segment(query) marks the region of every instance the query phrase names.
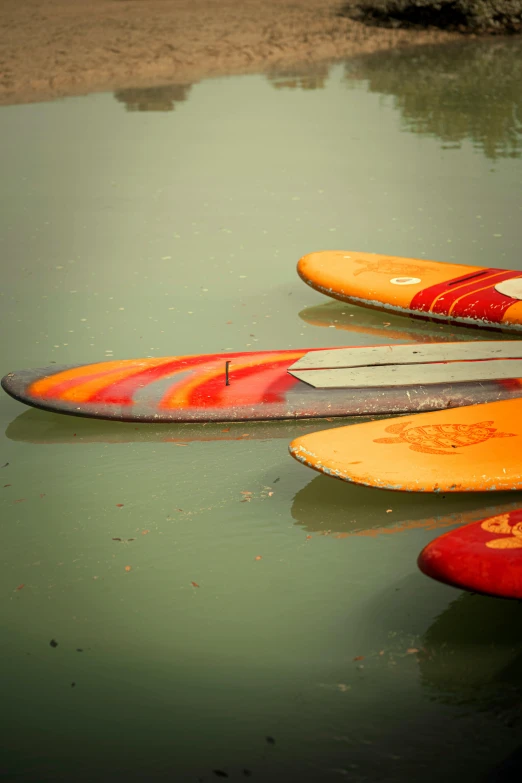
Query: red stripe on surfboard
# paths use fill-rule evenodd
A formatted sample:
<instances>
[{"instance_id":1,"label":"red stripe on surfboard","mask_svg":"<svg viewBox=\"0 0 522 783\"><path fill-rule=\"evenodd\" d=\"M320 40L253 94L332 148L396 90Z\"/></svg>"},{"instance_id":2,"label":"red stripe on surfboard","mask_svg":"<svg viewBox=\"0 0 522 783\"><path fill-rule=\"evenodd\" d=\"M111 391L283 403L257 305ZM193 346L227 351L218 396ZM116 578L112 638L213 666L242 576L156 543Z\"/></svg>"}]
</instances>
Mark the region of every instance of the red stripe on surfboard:
<instances>
[{"instance_id":1,"label":"red stripe on surfboard","mask_svg":"<svg viewBox=\"0 0 522 783\"><path fill-rule=\"evenodd\" d=\"M431 312L434 303L437 297L452 289L452 287L457 285L473 275L474 279L470 280L471 284L479 280L481 281L488 278L489 274L469 273L449 280L446 280L423 289L415 294L410 303L410 309L425 312ZM492 272L504 271L494 269Z\"/></svg>"},{"instance_id":2,"label":"red stripe on surfboard","mask_svg":"<svg viewBox=\"0 0 522 783\"><path fill-rule=\"evenodd\" d=\"M131 377L109 385L91 396L87 402L92 403L102 403L128 406L133 404L133 396L138 389L148 384L172 374L184 372L206 364L212 366L219 362L223 362L223 378L225 373L225 361L239 359L250 356L255 356L255 352L237 352L235 353L201 355L172 361L157 368L149 368ZM289 354L296 355L294 350L288 349L281 351L273 352L267 351L258 354L259 362L269 362L274 353L278 356ZM164 396L170 395L177 382L173 377L173 385ZM304 349L303 355L311 350L321 350L319 349ZM293 362L296 358L290 358L287 363ZM185 378L179 382L183 384ZM164 407L160 402L159 407Z\"/></svg>"},{"instance_id":3,"label":"red stripe on surfboard","mask_svg":"<svg viewBox=\"0 0 522 783\"><path fill-rule=\"evenodd\" d=\"M460 298L478 293L482 290L494 290L494 285L517 274L510 271L502 270L492 274L485 275L470 282L464 285L454 285L436 299L432 306L431 311L435 313L449 314L453 310L453 306L457 303Z\"/></svg>"},{"instance_id":4,"label":"red stripe on surfboard","mask_svg":"<svg viewBox=\"0 0 522 783\"><path fill-rule=\"evenodd\" d=\"M112 383L109 380L106 386L91 395L86 402L93 403L103 403L123 405L132 405L132 396L137 389L152 382L176 373L182 372L207 361L209 357L203 356L186 358L177 358L156 367L149 367L144 370L140 370L128 377Z\"/></svg>"},{"instance_id":5,"label":"red stripe on surfboard","mask_svg":"<svg viewBox=\"0 0 522 783\"><path fill-rule=\"evenodd\" d=\"M107 376L107 384L111 384L111 377L122 370L123 368L112 367L110 370L104 369L102 363L97 371L92 370L84 375L80 376L78 375L63 381L58 380L63 371L56 374L57 381L54 385L49 387L46 391L33 394L34 398L47 399L61 399L66 392L74 388L81 388L83 384L89 383L99 378ZM134 369L129 367L128 371L130 375L137 372L142 373L138 368ZM38 378L30 382L29 389L36 383L42 379ZM156 370L161 370L167 365L163 364L155 367Z\"/></svg>"},{"instance_id":6,"label":"red stripe on surfboard","mask_svg":"<svg viewBox=\"0 0 522 783\"><path fill-rule=\"evenodd\" d=\"M295 360L292 358L279 364L273 363L244 368L235 371L230 380L231 384L227 388L224 384L223 377L217 376L206 381L192 390L188 399L188 407L214 407L220 409L242 404L275 404L284 402L286 392L294 385L301 383L287 372L287 367Z\"/></svg>"},{"instance_id":7,"label":"red stripe on surfboard","mask_svg":"<svg viewBox=\"0 0 522 783\"><path fill-rule=\"evenodd\" d=\"M515 300L496 291L494 286L503 281L516 277L519 273L511 271L505 272L477 279L472 286L456 286L457 290L451 290L437 299L432 309L433 313L449 314L456 317L468 317L484 319L493 322L500 322L505 311Z\"/></svg>"},{"instance_id":8,"label":"red stripe on surfboard","mask_svg":"<svg viewBox=\"0 0 522 783\"><path fill-rule=\"evenodd\" d=\"M270 403L280 401L278 400L286 401L286 393L292 389L295 385L302 385L302 382L287 372L285 372L284 376L280 378L276 378L265 390L263 400Z\"/></svg>"},{"instance_id":9,"label":"red stripe on surfboard","mask_svg":"<svg viewBox=\"0 0 522 783\"><path fill-rule=\"evenodd\" d=\"M457 317L470 317L488 321L494 323L501 323L505 312L516 300L500 293L492 286L482 291L468 294L456 303L451 312L451 315Z\"/></svg>"},{"instance_id":10,"label":"red stripe on surfboard","mask_svg":"<svg viewBox=\"0 0 522 783\"><path fill-rule=\"evenodd\" d=\"M488 293L494 290L494 285L504 280L519 277L520 272L497 269L490 269L487 274L477 275L466 284L466 279L472 275L460 276L429 287L417 293L411 300L410 309L418 311L449 315L452 305L461 297L474 293L487 286ZM506 301L508 306L516 301L509 297L503 297ZM493 317L491 321L500 321L501 317ZM467 317L486 317L484 316L474 316L470 312Z\"/></svg>"},{"instance_id":11,"label":"red stripe on surfboard","mask_svg":"<svg viewBox=\"0 0 522 783\"><path fill-rule=\"evenodd\" d=\"M133 404L133 396L137 389L165 377L190 370L210 362L214 362L223 356L219 354L210 354L180 358L159 366L145 369L130 377L108 385L91 396L87 402L107 403L127 406ZM227 358L238 358L245 353L236 353L234 354L227 354ZM173 385L177 381L173 379Z\"/></svg>"}]
</instances>

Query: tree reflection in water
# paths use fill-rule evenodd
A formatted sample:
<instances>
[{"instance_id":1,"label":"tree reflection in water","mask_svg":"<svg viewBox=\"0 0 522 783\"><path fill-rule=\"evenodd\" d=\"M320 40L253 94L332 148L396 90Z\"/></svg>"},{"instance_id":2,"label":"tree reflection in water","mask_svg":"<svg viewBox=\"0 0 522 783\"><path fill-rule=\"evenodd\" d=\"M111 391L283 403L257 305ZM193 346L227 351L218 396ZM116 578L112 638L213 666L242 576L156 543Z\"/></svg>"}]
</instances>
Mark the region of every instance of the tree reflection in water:
<instances>
[{"instance_id":1,"label":"tree reflection in water","mask_svg":"<svg viewBox=\"0 0 522 783\"><path fill-rule=\"evenodd\" d=\"M286 69L280 68L267 72L267 78L275 89L294 89L311 90L322 89L326 86L326 82L330 71L330 64L316 64L314 65L306 65Z\"/></svg>"},{"instance_id":2,"label":"tree reflection in water","mask_svg":"<svg viewBox=\"0 0 522 783\"><path fill-rule=\"evenodd\" d=\"M438 616L424 635L418 657L422 683L435 700L464 707L473 707L494 715L500 721L508 726L520 726L522 722L522 602L463 593Z\"/></svg>"},{"instance_id":3,"label":"tree reflection in water","mask_svg":"<svg viewBox=\"0 0 522 783\"><path fill-rule=\"evenodd\" d=\"M355 58L345 64L345 80L348 86L361 79L367 80L370 92L393 96L395 107L401 112L406 129L422 135L436 136L446 144L459 146L467 138L490 159L520 157L522 149L522 40L510 38L461 42L406 50L398 49Z\"/></svg>"},{"instance_id":4,"label":"tree reflection in water","mask_svg":"<svg viewBox=\"0 0 522 783\"><path fill-rule=\"evenodd\" d=\"M123 103L127 111L173 111L176 104L187 100L192 84L180 84L167 86L140 88L130 88L118 90L114 92L114 96L118 102Z\"/></svg>"}]
</instances>

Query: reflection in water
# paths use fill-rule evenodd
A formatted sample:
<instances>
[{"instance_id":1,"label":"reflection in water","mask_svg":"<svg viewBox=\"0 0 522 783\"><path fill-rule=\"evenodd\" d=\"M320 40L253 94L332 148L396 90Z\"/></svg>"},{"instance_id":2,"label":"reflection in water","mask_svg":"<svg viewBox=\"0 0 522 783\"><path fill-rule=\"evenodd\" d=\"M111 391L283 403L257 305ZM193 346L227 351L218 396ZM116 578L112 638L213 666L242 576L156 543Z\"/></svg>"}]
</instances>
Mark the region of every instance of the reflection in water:
<instances>
[{"instance_id":1,"label":"reflection in water","mask_svg":"<svg viewBox=\"0 0 522 783\"><path fill-rule=\"evenodd\" d=\"M267 77L275 89L280 89L287 88L291 89L312 90L324 88L329 74L330 68L329 64L318 64L316 65L305 65L299 68L279 69L268 72Z\"/></svg>"},{"instance_id":2,"label":"reflection in water","mask_svg":"<svg viewBox=\"0 0 522 783\"><path fill-rule=\"evenodd\" d=\"M346 80L348 84L361 79L368 80L368 89L372 92L393 96L396 107L400 110L408 130L421 134L438 136L445 144L458 146L467 137L491 159L502 157L520 157L522 148L522 41L515 39L473 41L407 50L397 49L356 58L346 63Z\"/></svg>"},{"instance_id":3,"label":"reflection in water","mask_svg":"<svg viewBox=\"0 0 522 783\"><path fill-rule=\"evenodd\" d=\"M330 327L357 334L366 334L381 340L398 340L412 342L450 342L480 340L499 340L499 330L482 329L451 324L441 324L435 320L410 318L373 310L365 309L336 301L303 309L298 316L309 325ZM507 332L501 334L501 339L519 339L518 335Z\"/></svg>"},{"instance_id":4,"label":"reflection in water","mask_svg":"<svg viewBox=\"0 0 522 783\"><path fill-rule=\"evenodd\" d=\"M5 435L10 440L36 444L123 443L135 442L146 443L186 443L199 441L266 440L277 438L284 438L290 441L300 435L316 432L331 426L330 420L325 419L305 420L287 420L267 422L242 422L182 424L165 424L135 423L92 419L54 413L36 409L29 409L14 419L6 428ZM336 424L347 425L354 421L353 419L336 419ZM365 421L364 417L356 421Z\"/></svg>"},{"instance_id":5,"label":"reflection in water","mask_svg":"<svg viewBox=\"0 0 522 783\"><path fill-rule=\"evenodd\" d=\"M298 525L312 533L317 533L339 539L354 536L373 536L398 533L416 529L437 530L461 524L466 524L519 507L521 502L520 494L511 492L487 493L466 493L458 496L436 495L423 497L416 493L399 493L380 489L378 493L372 488L334 480L330 477L322 475L313 479L295 495L290 513Z\"/></svg>"},{"instance_id":6,"label":"reflection in water","mask_svg":"<svg viewBox=\"0 0 522 783\"><path fill-rule=\"evenodd\" d=\"M124 104L127 111L174 111L176 103L186 101L193 85L191 84L181 84L165 86L144 88L131 88L118 90L113 93L116 100Z\"/></svg>"},{"instance_id":7,"label":"reflection in water","mask_svg":"<svg viewBox=\"0 0 522 783\"><path fill-rule=\"evenodd\" d=\"M490 771L489 775L484 779L484 783L511 783L522 780L522 747L518 747L509 757L503 760L500 764Z\"/></svg>"},{"instance_id":8,"label":"reflection in water","mask_svg":"<svg viewBox=\"0 0 522 783\"><path fill-rule=\"evenodd\" d=\"M438 700L448 704L475 705L494 713L497 718L509 725L518 724L522 718L522 606L520 602L474 595L465 593L449 605L447 609L438 616L424 635L418 657L423 686Z\"/></svg>"}]
</instances>

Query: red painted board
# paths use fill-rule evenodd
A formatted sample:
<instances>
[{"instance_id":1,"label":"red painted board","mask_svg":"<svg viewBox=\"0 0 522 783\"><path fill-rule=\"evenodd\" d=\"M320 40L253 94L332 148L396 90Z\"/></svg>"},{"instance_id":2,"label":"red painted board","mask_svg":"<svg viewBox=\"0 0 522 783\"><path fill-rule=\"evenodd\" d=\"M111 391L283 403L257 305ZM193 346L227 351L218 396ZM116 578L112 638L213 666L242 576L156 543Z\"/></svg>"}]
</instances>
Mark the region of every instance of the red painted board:
<instances>
[{"instance_id":1,"label":"red painted board","mask_svg":"<svg viewBox=\"0 0 522 783\"><path fill-rule=\"evenodd\" d=\"M500 597L522 599L522 507L469 524L440 536L425 547L418 557L419 569L425 574L439 581L462 589Z\"/></svg>"},{"instance_id":2,"label":"red painted board","mask_svg":"<svg viewBox=\"0 0 522 783\"><path fill-rule=\"evenodd\" d=\"M58 366L8 373L2 380L2 386L7 393L25 404L54 412L95 418L142 422L163 422L258 421L349 416L425 411L520 397L521 379L371 389L316 389L289 374L287 369L307 352L321 349L294 350L194 355L107 361L88 365ZM225 364L229 361L229 386L226 385Z\"/></svg>"}]
</instances>

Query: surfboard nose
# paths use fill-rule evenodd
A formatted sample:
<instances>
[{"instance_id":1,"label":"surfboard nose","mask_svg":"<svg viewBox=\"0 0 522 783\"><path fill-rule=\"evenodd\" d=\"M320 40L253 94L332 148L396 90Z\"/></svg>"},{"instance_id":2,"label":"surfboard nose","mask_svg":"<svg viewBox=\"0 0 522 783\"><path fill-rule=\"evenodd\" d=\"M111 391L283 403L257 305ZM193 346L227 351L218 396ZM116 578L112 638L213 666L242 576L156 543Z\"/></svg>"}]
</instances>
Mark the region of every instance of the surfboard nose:
<instances>
[{"instance_id":1,"label":"surfboard nose","mask_svg":"<svg viewBox=\"0 0 522 783\"><path fill-rule=\"evenodd\" d=\"M297 272L298 274L304 282L310 285L315 276L314 272L319 268L321 268L321 260L322 252L312 252L301 257L297 264Z\"/></svg>"},{"instance_id":2,"label":"surfboard nose","mask_svg":"<svg viewBox=\"0 0 522 783\"><path fill-rule=\"evenodd\" d=\"M349 438L347 431L350 427L341 427L301 436L292 440L289 446L289 452L294 459L309 467L332 477L347 481L352 481L343 468L341 454L341 463L338 462L338 432L342 430L341 435L344 446L348 445L345 435Z\"/></svg>"},{"instance_id":3,"label":"surfboard nose","mask_svg":"<svg viewBox=\"0 0 522 783\"><path fill-rule=\"evenodd\" d=\"M298 261L297 272L300 277L307 285L328 295L343 298L343 280L352 276L353 272L350 266L350 251L316 251L305 255Z\"/></svg>"}]
</instances>

